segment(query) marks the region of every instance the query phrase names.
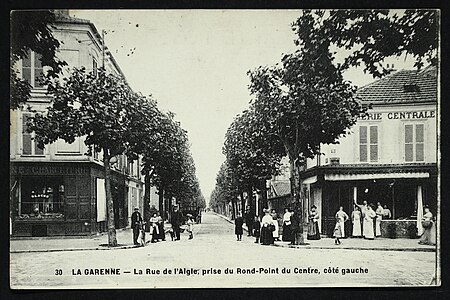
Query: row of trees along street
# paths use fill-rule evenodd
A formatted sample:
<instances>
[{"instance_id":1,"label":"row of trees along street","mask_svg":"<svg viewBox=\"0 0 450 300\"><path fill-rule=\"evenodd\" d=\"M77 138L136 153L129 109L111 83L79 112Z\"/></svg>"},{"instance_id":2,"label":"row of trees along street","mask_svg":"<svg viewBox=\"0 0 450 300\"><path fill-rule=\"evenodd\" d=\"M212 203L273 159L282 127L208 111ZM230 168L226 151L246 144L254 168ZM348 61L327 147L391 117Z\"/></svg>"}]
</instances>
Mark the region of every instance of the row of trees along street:
<instances>
[{"instance_id":1,"label":"row of trees along street","mask_svg":"<svg viewBox=\"0 0 450 300\"><path fill-rule=\"evenodd\" d=\"M117 246L110 180L111 176L110 162L116 156L125 155L132 160L142 158L141 172L145 176L144 217L149 218L149 208L150 186L156 186L159 194L159 208L162 213L164 199L176 198L185 206L194 205L205 208L205 200L201 192L195 172L195 165L190 151L187 133L174 118L174 113L159 111L156 100L133 91L122 77L107 73L104 68L88 72L83 68L73 68L70 74L64 78L60 78L61 66L66 65L54 56L60 42L54 38L51 32L55 17L52 11L14 11L11 16L12 37L11 50L11 64L25 56L30 49L43 55L42 64L52 70L45 75L44 82L51 99L50 105L45 113L35 113L34 117L29 119L28 130L35 133L35 138L40 148L61 139L71 144L76 138L85 137L84 142L89 149L87 155L91 155L92 151L103 152L103 157L107 211L108 241L109 246ZM30 96L30 85L25 81L19 79L12 66L10 76L11 90L10 109L18 109L25 105Z\"/></svg>"},{"instance_id":2,"label":"row of trees along street","mask_svg":"<svg viewBox=\"0 0 450 300\"><path fill-rule=\"evenodd\" d=\"M262 193L262 206L267 207L266 180L279 172L280 159L286 155L289 159L290 165L292 202L299 215L302 209L303 197L300 191L300 183L299 173L307 159L320 155L320 145L338 143L339 137L345 136L355 123L359 115L364 113L369 107L363 107L355 96L356 88L351 82L344 80L343 74L347 69L363 65L365 71L377 79L390 73L383 59L393 56L409 55L415 59L415 67L422 68L425 63L437 65L439 16L437 10L412 10L390 12L386 10L305 10L292 25L292 29L296 34L295 44L298 48L294 53L284 54L280 62L274 66L262 66L248 72L250 80L249 90L252 97L248 109L235 117L226 134L223 150L226 158L217 175L215 188L211 195L210 206L217 211L231 202L234 216L236 212L235 204L239 195L243 198L243 191L252 196L254 190ZM346 53L338 64L336 53Z\"/></svg>"}]
</instances>

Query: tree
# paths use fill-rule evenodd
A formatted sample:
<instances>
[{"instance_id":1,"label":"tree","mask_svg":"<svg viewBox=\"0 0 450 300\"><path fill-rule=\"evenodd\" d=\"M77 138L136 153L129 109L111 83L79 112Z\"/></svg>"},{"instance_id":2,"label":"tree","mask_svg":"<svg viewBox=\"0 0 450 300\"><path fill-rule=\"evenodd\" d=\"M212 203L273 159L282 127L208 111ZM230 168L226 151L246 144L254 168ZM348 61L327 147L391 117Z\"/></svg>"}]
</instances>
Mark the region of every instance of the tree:
<instances>
[{"instance_id":1,"label":"tree","mask_svg":"<svg viewBox=\"0 0 450 300\"><path fill-rule=\"evenodd\" d=\"M267 205L266 200L266 180L270 179L272 175L278 174L280 161L285 154L285 149L276 136L266 131L263 125L263 121L257 118L255 112L250 109L237 116L229 127L225 136L225 141L223 151L226 156L228 165L238 181L238 188L240 192L242 202L242 207L244 206L243 191L246 191L249 197L252 197L253 192L253 188L261 190L263 195L263 206Z\"/></svg>"},{"instance_id":2,"label":"tree","mask_svg":"<svg viewBox=\"0 0 450 300\"><path fill-rule=\"evenodd\" d=\"M136 117L141 112L138 106L142 101L142 97L131 90L123 78L107 73L104 69L100 69L97 76L93 72L87 73L84 68L79 69L75 68L69 76L61 81L55 80L49 83L48 92L54 96L48 111L42 114L38 113L30 119L29 130L36 132L36 140L41 147L61 139L71 144L77 137L85 137L85 143L89 149L103 152L103 156L107 210L108 238L108 246L117 246L114 218L113 202L110 181L111 174L110 167L110 161L112 157L134 150L130 146L136 143L134 128L138 128L133 122L137 119L142 119L142 116ZM145 128L146 123L140 123L138 127Z\"/></svg>"},{"instance_id":3,"label":"tree","mask_svg":"<svg viewBox=\"0 0 450 300\"><path fill-rule=\"evenodd\" d=\"M305 10L292 27L298 36L295 42L298 48L294 53L284 55L281 61L281 66L269 67L260 67L248 73L251 81L250 91L254 98L251 103L257 118L264 121L266 130L278 136L285 148L290 160L294 195L297 203L301 205L299 170L306 160L320 154L320 144L338 143L338 139L346 134L348 129L355 124L357 117L366 110L354 98L355 87L343 79L342 73L350 67L364 63L366 71L379 78L389 72L383 66L383 60L388 56L405 54L412 54L416 59L416 65L419 69L423 64L423 57L426 56L429 63L436 63L437 39L437 11L417 10L408 10L401 16L381 10L361 11L344 11L340 10L324 11L315 11ZM331 46L351 51L342 64L335 63L335 53Z\"/></svg>"},{"instance_id":4,"label":"tree","mask_svg":"<svg viewBox=\"0 0 450 300\"><path fill-rule=\"evenodd\" d=\"M43 67L47 67L47 76L54 78L60 73L63 66L68 65L63 61L59 60L56 56L56 52L60 45L59 41L53 37L52 31L55 21L55 14L51 11L46 10L38 11L21 11L17 10L12 12L10 21L11 29L10 58L10 109L16 109L30 98L30 93L31 87L27 81L19 78L15 66L17 61L27 56L30 50L40 54L40 60Z\"/></svg>"},{"instance_id":5,"label":"tree","mask_svg":"<svg viewBox=\"0 0 450 300\"><path fill-rule=\"evenodd\" d=\"M385 67L384 59L391 56L410 55L415 58L415 66L419 69L424 66L424 61L433 65L438 65L437 52L439 44L439 10L415 9L409 9L402 11L377 10L332 10L328 11L320 10L305 10L292 26L297 35L296 44L299 45L312 38L323 41L340 49L344 49L350 52L345 58L341 66L341 71L364 63L364 71L368 72L375 77L382 77L391 71ZM308 28L315 32L310 32Z\"/></svg>"}]
</instances>

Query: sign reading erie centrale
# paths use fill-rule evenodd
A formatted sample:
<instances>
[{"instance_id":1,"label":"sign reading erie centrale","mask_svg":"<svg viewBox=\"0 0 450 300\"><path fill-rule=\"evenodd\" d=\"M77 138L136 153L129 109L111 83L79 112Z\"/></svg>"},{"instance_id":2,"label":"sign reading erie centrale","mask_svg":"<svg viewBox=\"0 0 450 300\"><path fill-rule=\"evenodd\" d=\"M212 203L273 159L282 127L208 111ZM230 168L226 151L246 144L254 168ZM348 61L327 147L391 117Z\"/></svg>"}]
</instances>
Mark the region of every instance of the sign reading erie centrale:
<instances>
[{"instance_id":1,"label":"sign reading erie centrale","mask_svg":"<svg viewBox=\"0 0 450 300\"><path fill-rule=\"evenodd\" d=\"M401 120L408 119L422 119L435 118L435 111L431 110L427 111L407 111L399 112L377 113L367 113L360 115L358 119L363 120L382 120L383 118L392 119L397 119Z\"/></svg>"}]
</instances>

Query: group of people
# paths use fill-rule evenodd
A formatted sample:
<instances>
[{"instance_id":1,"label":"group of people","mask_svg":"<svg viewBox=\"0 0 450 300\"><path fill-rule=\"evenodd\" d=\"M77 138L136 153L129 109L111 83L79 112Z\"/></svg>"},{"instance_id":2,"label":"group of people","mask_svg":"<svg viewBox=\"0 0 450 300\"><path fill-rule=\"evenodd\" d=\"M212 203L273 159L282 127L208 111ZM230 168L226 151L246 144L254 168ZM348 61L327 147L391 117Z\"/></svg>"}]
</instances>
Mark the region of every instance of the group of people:
<instances>
[{"instance_id":1,"label":"group of people","mask_svg":"<svg viewBox=\"0 0 450 300\"><path fill-rule=\"evenodd\" d=\"M238 242L242 240L244 219L245 217L245 223L248 229L248 236L252 236L256 238L255 243L266 245L274 244L275 241L280 241L280 231L277 213L275 209L270 210L266 208L262 210L264 214L260 221L258 216L252 215L249 206L245 212L244 218L239 213L235 220L235 233ZM300 220L295 212L286 208L283 218L282 240L290 242L294 244L300 233Z\"/></svg>"},{"instance_id":2,"label":"group of people","mask_svg":"<svg viewBox=\"0 0 450 300\"><path fill-rule=\"evenodd\" d=\"M354 204L354 210L349 217L341 205L335 215L336 222L333 233L335 240L335 244L342 244L340 239L346 236L345 230L346 222L351 220L352 226L351 236L357 238L364 238L372 241L376 237L381 237L381 223L382 219L389 219L393 216L387 205L382 206L380 202L377 203L377 207L364 201L359 205L355 199ZM275 209L263 209L264 215L260 221L258 217L251 214L249 206L245 212L245 216L238 215L235 221L235 232L238 242L242 240L244 219L247 226L248 230L248 236L254 236L256 239L255 243L260 243L264 245L269 245L280 240L279 224L277 214ZM293 209L286 208L282 218L282 241L286 241L295 244L298 239L298 235L302 233L300 222L298 215ZM422 220L422 224L424 231L419 242L421 244L436 245L436 230L433 215L427 206L424 209L424 215ZM320 236L319 221L320 217L317 211L317 207L313 204L308 216L308 225L307 240L319 240Z\"/></svg>"},{"instance_id":3,"label":"group of people","mask_svg":"<svg viewBox=\"0 0 450 300\"><path fill-rule=\"evenodd\" d=\"M132 215L131 216L131 227L133 231L133 244L145 246L145 233L146 225L151 237L151 243L155 243L161 241L165 241L166 232L164 225L164 220L158 212L154 212L150 218L148 223L144 222L144 221L138 207L135 207ZM188 239L193 239L193 227L196 221L192 214L187 214L185 218L177 206L175 206L170 219L171 227L167 230L170 234L172 240L180 240L180 237L183 225L186 224L186 230L189 234Z\"/></svg>"}]
</instances>

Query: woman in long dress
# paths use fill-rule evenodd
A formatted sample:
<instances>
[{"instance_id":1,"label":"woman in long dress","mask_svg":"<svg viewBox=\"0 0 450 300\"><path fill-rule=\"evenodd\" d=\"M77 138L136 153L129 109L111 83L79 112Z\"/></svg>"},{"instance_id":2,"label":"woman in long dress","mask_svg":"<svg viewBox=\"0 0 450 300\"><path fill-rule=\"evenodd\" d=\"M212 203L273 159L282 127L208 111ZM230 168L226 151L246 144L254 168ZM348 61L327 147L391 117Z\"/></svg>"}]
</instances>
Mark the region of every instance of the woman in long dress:
<instances>
[{"instance_id":1,"label":"woman in long dress","mask_svg":"<svg viewBox=\"0 0 450 300\"><path fill-rule=\"evenodd\" d=\"M307 239L310 240L319 240L320 238L319 226L318 225L319 219L319 215L317 211L316 212L317 206L313 205L310 212L309 216L308 229Z\"/></svg>"},{"instance_id":2,"label":"woman in long dress","mask_svg":"<svg viewBox=\"0 0 450 300\"><path fill-rule=\"evenodd\" d=\"M380 202L377 203L377 208L375 212L376 213L375 226L375 236L377 237L381 237L381 221L383 217L384 211L383 207L382 207Z\"/></svg>"},{"instance_id":3,"label":"woman in long dress","mask_svg":"<svg viewBox=\"0 0 450 300\"><path fill-rule=\"evenodd\" d=\"M341 206L340 206L338 211L335 216L336 219L338 224L341 228L341 237L344 238L345 236L345 223L349 218L349 216L343 211L343 207Z\"/></svg>"},{"instance_id":4,"label":"woman in long dress","mask_svg":"<svg viewBox=\"0 0 450 300\"><path fill-rule=\"evenodd\" d=\"M291 241L291 219L290 221L291 214L288 208L285 208L285 212L283 216L283 226L282 237L282 241Z\"/></svg>"},{"instance_id":5,"label":"woman in long dress","mask_svg":"<svg viewBox=\"0 0 450 300\"><path fill-rule=\"evenodd\" d=\"M376 216L376 214L372 207L372 205L369 205L367 208L364 218L363 225L363 235L365 239L368 239L373 240L375 236L374 234L374 230L373 221Z\"/></svg>"},{"instance_id":6,"label":"woman in long dress","mask_svg":"<svg viewBox=\"0 0 450 300\"><path fill-rule=\"evenodd\" d=\"M277 214L275 209L272 209L271 213L273 221L273 225L275 226L273 231L272 234L274 241L279 241L279 227Z\"/></svg>"},{"instance_id":7,"label":"woman in long dress","mask_svg":"<svg viewBox=\"0 0 450 300\"><path fill-rule=\"evenodd\" d=\"M158 241L159 234L158 219L156 211L149 220L150 224L150 233L152 237L151 239L151 243L154 243Z\"/></svg>"},{"instance_id":8,"label":"woman in long dress","mask_svg":"<svg viewBox=\"0 0 450 300\"><path fill-rule=\"evenodd\" d=\"M352 233L352 237L362 237L361 222L361 211L359 207L360 206L355 205L354 210L351 215L351 218L353 226Z\"/></svg>"},{"instance_id":9,"label":"woman in long dress","mask_svg":"<svg viewBox=\"0 0 450 300\"><path fill-rule=\"evenodd\" d=\"M424 214L422 220L422 226L424 227L424 231L420 239L419 244L432 245L436 245L436 228L432 213L430 211L427 205L424 208Z\"/></svg>"},{"instance_id":10,"label":"woman in long dress","mask_svg":"<svg viewBox=\"0 0 450 300\"><path fill-rule=\"evenodd\" d=\"M273 220L273 218L270 214L270 210L268 209L264 209L265 214L261 221L261 243L264 245L268 245L273 244L273 235L272 233L274 229Z\"/></svg>"}]
</instances>

